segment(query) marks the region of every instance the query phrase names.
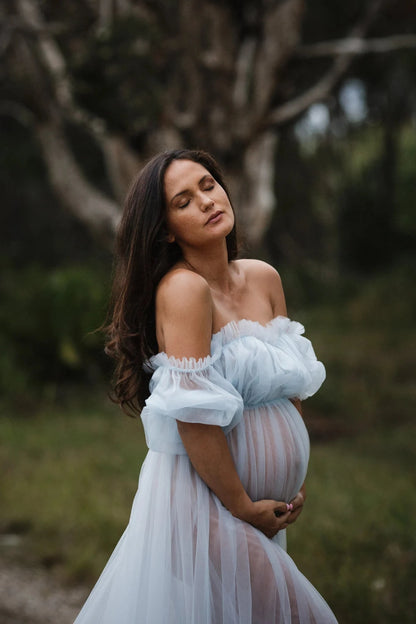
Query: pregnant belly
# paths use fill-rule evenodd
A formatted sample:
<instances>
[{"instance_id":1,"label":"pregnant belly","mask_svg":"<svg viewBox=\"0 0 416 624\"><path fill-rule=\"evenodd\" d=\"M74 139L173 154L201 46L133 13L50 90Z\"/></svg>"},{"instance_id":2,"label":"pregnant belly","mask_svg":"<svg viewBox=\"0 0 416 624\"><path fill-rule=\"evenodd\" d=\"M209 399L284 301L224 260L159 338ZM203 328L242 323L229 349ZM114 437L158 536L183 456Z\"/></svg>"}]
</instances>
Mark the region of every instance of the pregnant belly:
<instances>
[{"instance_id":1,"label":"pregnant belly","mask_svg":"<svg viewBox=\"0 0 416 624\"><path fill-rule=\"evenodd\" d=\"M289 502L296 494L305 480L309 455L309 437L301 416L295 406L287 399L282 399L274 404L245 410L243 421L228 434L228 442L239 476L249 496L254 500L269 498Z\"/></svg>"}]
</instances>

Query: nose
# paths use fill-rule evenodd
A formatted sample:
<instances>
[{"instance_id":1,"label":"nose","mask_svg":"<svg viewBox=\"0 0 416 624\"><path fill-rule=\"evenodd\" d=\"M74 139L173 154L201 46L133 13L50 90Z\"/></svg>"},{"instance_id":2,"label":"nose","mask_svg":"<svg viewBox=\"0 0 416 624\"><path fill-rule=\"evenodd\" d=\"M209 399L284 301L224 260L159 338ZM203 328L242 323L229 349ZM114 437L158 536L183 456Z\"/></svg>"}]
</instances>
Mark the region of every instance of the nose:
<instances>
[{"instance_id":1,"label":"nose","mask_svg":"<svg viewBox=\"0 0 416 624\"><path fill-rule=\"evenodd\" d=\"M204 192L201 191L200 204L201 209L203 212L207 212L206 211L214 206L214 201L209 195Z\"/></svg>"}]
</instances>

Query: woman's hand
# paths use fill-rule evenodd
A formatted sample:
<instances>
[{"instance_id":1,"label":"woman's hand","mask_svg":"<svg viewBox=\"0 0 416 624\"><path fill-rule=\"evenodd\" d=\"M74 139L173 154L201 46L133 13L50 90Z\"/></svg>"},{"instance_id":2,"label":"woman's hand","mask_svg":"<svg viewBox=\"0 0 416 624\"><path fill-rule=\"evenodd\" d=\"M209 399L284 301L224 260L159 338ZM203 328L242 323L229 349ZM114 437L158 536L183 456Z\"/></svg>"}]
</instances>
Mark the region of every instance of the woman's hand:
<instances>
[{"instance_id":1,"label":"woman's hand","mask_svg":"<svg viewBox=\"0 0 416 624\"><path fill-rule=\"evenodd\" d=\"M289 505L285 502L266 499L254 502L250 501L248 506L246 499L242 508L237 511L234 515L251 524L264 533L267 537L272 538L279 531L286 528L296 520L302 511L305 499L306 499L305 485L303 485L297 495L290 501Z\"/></svg>"},{"instance_id":2,"label":"woman's hand","mask_svg":"<svg viewBox=\"0 0 416 624\"><path fill-rule=\"evenodd\" d=\"M278 531L286 527L292 512L287 508L287 503L267 499L251 502L250 507L245 509L243 513L233 514L241 519L249 523L270 538L274 537Z\"/></svg>"},{"instance_id":3,"label":"woman's hand","mask_svg":"<svg viewBox=\"0 0 416 624\"><path fill-rule=\"evenodd\" d=\"M298 493L290 502L293 507L292 511L287 521L287 525L294 523L302 511L305 500L306 499L305 486L303 485L301 489Z\"/></svg>"}]
</instances>

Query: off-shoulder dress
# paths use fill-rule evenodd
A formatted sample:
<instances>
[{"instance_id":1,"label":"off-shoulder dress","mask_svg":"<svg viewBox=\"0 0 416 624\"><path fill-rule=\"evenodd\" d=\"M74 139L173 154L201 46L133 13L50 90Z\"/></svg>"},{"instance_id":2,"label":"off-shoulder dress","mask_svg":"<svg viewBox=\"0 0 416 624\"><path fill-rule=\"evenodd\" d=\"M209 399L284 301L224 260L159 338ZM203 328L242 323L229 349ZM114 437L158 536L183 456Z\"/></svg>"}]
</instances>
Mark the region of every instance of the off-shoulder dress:
<instances>
[{"instance_id":1,"label":"off-shoulder dress","mask_svg":"<svg viewBox=\"0 0 416 624\"><path fill-rule=\"evenodd\" d=\"M151 369L150 395L142 412L142 419L149 450L141 469L138 488L127 527L74 624L333 624L337 621L323 598L298 569L286 551L285 530L270 539L254 527L232 516L193 468L178 433L176 420L217 425L223 428L242 484L253 500L268 498L289 502L297 493L305 480L309 455L309 439L302 417L289 398L305 399L317 391L325 379L325 367L317 359L311 343L303 334L305 329L300 323L279 315L265 326L250 320L232 321L212 336L211 355L201 360L172 358L163 353L153 356L146 365Z\"/></svg>"}]
</instances>

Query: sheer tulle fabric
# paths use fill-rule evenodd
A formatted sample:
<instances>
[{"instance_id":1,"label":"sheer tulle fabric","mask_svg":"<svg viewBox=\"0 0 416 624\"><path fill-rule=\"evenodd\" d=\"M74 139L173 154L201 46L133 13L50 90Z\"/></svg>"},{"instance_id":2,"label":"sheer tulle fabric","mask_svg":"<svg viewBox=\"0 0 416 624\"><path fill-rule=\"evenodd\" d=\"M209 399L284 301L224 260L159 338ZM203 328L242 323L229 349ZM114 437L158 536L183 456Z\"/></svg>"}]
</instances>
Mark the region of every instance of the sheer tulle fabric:
<instances>
[{"instance_id":1,"label":"sheer tulle fabric","mask_svg":"<svg viewBox=\"0 0 416 624\"><path fill-rule=\"evenodd\" d=\"M290 501L299 490L305 478L309 454L309 440L301 415L288 398L311 396L325 379L324 367L316 358L311 343L302 336L303 326L284 317L278 317L265 327L250 321L232 322L212 337L211 356L201 360L176 360L160 353L147 364L153 369L150 397L142 414L149 450L141 471L138 489L127 528L78 618L76 624L264 624L283 623L321 624L337 622L327 604L297 568L285 550L284 531L271 540L252 526L233 517L199 477L190 462L177 432L176 420L214 424L223 427L242 483L253 500L267 498Z\"/></svg>"},{"instance_id":2,"label":"sheer tulle fabric","mask_svg":"<svg viewBox=\"0 0 416 624\"><path fill-rule=\"evenodd\" d=\"M243 399L235 389L213 366L213 359L208 357L198 362L182 361L182 366L176 361L160 354L152 359L155 366L159 361L160 365L155 371L150 382L151 394L141 415L145 430L147 445L151 450L181 454L186 454L177 429L176 420L222 426L226 434L241 420L243 413Z\"/></svg>"}]
</instances>

